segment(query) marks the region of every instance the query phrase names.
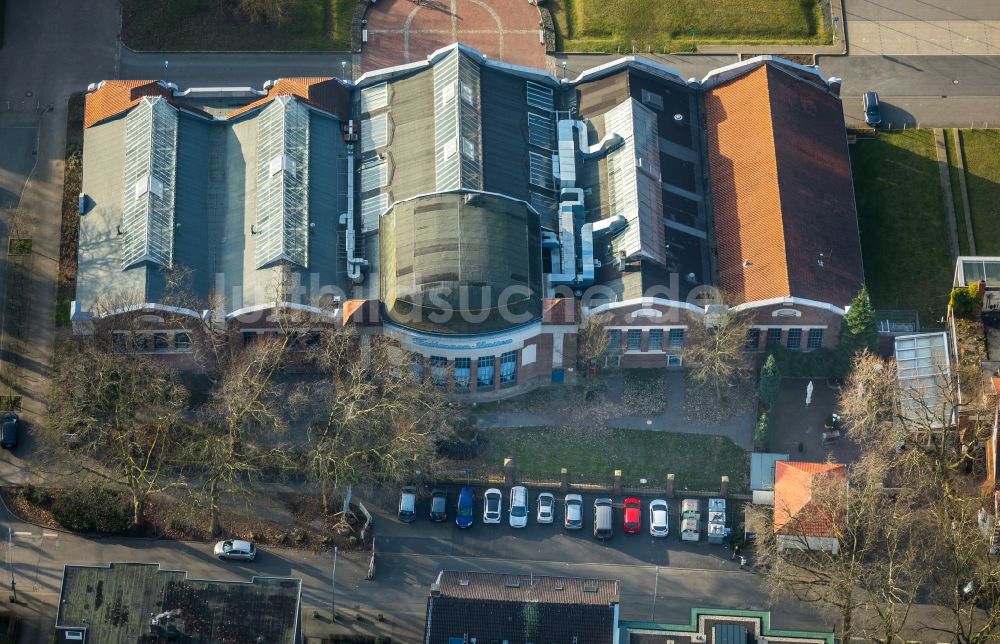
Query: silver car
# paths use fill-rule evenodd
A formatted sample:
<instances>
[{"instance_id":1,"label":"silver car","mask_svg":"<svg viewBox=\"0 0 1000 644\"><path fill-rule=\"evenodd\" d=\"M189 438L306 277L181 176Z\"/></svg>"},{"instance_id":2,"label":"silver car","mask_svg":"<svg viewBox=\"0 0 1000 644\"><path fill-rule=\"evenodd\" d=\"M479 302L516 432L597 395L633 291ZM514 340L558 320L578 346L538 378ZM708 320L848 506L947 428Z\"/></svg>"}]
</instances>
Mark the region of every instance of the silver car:
<instances>
[{"instance_id":1,"label":"silver car","mask_svg":"<svg viewBox=\"0 0 1000 644\"><path fill-rule=\"evenodd\" d=\"M537 498L537 509L536 522L542 524L552 524L554 517L555 500L553 494L546 492L541 492Z\"/></svg>"},{"instance_id":2,"label":"silver car","mask_svg":"<svg viewBox=\"0 0 1000 644\"><path fill-rule=\"evenodd\" d=\"M217 543L214 548L214 553L219 559L228 560L254 561L256 554L256 548L251 542L243 540L225 540Z\"/></svg>"},{"instance_id":3,"label":"silver car","mask_svg":"<svg viewBox=\"0 0 1000 644\"><path fill-rule=\"evenodd\" d=\"M571 530L575 530L583 528L582 509L582 496L577 494L568 494L565 498L564 503L565 507L564 512L564 528Z\"/></svg>"}]
</instances>

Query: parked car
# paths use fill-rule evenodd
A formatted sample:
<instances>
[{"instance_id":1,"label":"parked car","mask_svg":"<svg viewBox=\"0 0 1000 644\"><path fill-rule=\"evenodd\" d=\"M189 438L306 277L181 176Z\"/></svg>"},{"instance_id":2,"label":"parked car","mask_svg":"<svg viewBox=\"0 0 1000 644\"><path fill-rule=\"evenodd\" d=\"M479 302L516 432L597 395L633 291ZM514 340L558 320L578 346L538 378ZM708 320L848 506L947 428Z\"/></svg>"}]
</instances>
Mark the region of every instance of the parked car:
<instances>
[{"instance_id":1,"label":"parked car","mask_svg":"<svg viewBox=\"0 0 1000 644\"><path fill-rule=\"evenodd\" d=\"M551 493L543 492L537 496L537 509L536 522L542 524L551 524L554 519L555 498Z\"/></svg>"},{"instance_id":2,"label":"parked car","mask_svg":"<svg viewBox=\"0 0 1000 644\"><path fill-rule=\"evenodd\" d=\"M609 498L596 498L594 504L594 510L595 516L593 533L595 538L602 540L607 540L613 537L613 501Z\"/></svg>"},{"instance_id":3,"label":"parked car","mask_svg":"<svg viewBox=\"0 0 1000 644\"><path fill-rule=\"evenodd\" d=\"M502 492L496 488L491 488L485 491L483 509L483 522L489 524L498 524L501 522L502 508Z\"/></svg>"},{"instance_id":4,"label":"parked car","mask_svg":"<svg viewBox=\"0 0 1000 644\"><path fill-rule=\"evenodd\" d=\"M0 417L0 447L7 449L12 449L16 447L18 442L18 435L19 419L16 413L10 412L5 412Z\"/></svg>"},{"instance_id":5,"label":"parked car","mask_svg":"<svg viewBox=\"0 0 1000 644\"><path fill-rule=\"evenodd\" d=\"M528 520L528 495L527 488L523 486L515 486L511 488L508 515L509 525L514 528L521 528L526 527Z\"/></svg>"},{"instance_id":6,"label":"parked car","mask_svg":"<svg viewBox=\"0 0 1000 644\"><path fill-rule=\"evenodd\" d=\"M410 485L405 485L401 491L397 515L400 521L407 523L414 521L416 517L415 506L416 508L416 491L414 486Z\"/></svg>"},{"instance_id":7,"label":"parked car","mask_svg":"<svg viewBox=\"0 0 1000 644\"><path fill-rule=\"evenodd\" d=\"M572 530L581 529L583 525L582 512L582 499L581 495L575 494L567 494L564 500L564 528Z\"/></svg>"},{"instance_id":8,"label":"parked car","mask_svg":"<svg viewBox=\"0 0 1000 644\"><path fill-rule=\"evenodd\" d=\"M875 91L869 91L864 94L862 98L862 104L865 115L865 120L866 124L876 127L881 124L882 120L878 96Z\"/></svg>"},{"instance_id":9,"label":"parked car","mask_svg":"<svg viewBox=\"0 0 1000 644\"><path fill-rule=\"evenodd\" d=\"M641 530L641 503L639 499L634 497L625 498L624 504L623 523L623 531L627 534L638 534Z\"/></svg>"},{"instance_id":10,"label":"parked car","mask_svg":"<svg viewBox=\"0 0 1000 644\"><path fill-rule=\"evenodd\" d=\"M474 521L474 492L471 487L465 486L460 491L456 508L456 517L455 521L457 526L462 529L471 527Z\"/></svg>"},{"instance_id":11,"label":"parked car","mask_svg":"<svg viewBox=\"0 0 1000 644\"><path fill-rule=\"evenodd\" d=\"M217 543L214 548L214 553L219 559L226 560L231 560L254 561L256 554L256 548L251 542L243 540L225 540Z\"/></svg>"},{"instance_id":12,"label":"parked car","mask_svg":"<svg viewBox=\"0 0 1000 644\"><path fill-rule=\"evenodd\" d=\"M447 492L443 490L433 489L431 497L431 504L429 518L435 522L443 522L447 520Z\"/></svg>"},{"instance_id":13,"label":"parked car","mask_svg":"<svg viewBox=\"0 0 1000 644\"><path fill-rule=\"evenodd\" d=\"M669 508L667 502L662 499L655 499L649 502L649 531L651 536L658 537L663 537L668 535L669 529Z\"/></svg>"}]
</instances>

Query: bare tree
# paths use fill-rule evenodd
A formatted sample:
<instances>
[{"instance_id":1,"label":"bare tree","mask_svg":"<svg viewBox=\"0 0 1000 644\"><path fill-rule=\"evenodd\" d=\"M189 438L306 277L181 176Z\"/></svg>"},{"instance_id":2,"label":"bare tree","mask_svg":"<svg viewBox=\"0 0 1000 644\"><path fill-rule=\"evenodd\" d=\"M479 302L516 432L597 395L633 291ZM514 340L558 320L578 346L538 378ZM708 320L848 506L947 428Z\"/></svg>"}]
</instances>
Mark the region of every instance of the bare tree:
<instances>
[{"instance_id":1,"label":"bare tree","mask_svg":"<svg viewBox=\"0 0 1000 644\"><path fill-rule=\"evenodd\" d=\"M132 527L141 526L146 502L149 496L185 484L170 469L170 462L176 457L182 431L182 413L187 403L188 393L173 370L143 354L129 352L127 346L112 347L99 336L62 344L55 369L46 430L48 443L58 448L75 463L84 470L115 485L124 483L131 495L133 511Z\"/></svg>"},{"instance_id":2,"label":"bare tree","mask_svg":"<svg viewBox=\"0 0 1000 644\"><path fill-rule=\"evenodd\" d=\"M705 323L690 317L686 347L683 354L685 364L689 369L688 375L699 385L714 387L718 400L722 400L724 390L737 384L747 378L751 370L750 358L745 349L747 336L753 322L748 315L731 307L720 307L721 310L706 316Z\"/></svg>"},{"instance_id":3,"label":"bare tree","mask_svg":"<svg viewBox=\"0 0 1000 644\"><path fill-rule=\"evenodd\" d=\"M415 382L409 367L411 361L408 355L392 342L382 337L364 337L348 330L326 330L310 355L321 379L311 383L311 398L316 402L309 433L308 472L319 488L324 510L329 513L329 498L332 493L341 491L346 484L396 482L411 479L417 471L427 472L435 465L437 442L450 438L450 410L443 390L427 381Z\"/></svg>"},{"instance_id":4,"label":"bare tree","mask_svg":"<svg viewBox=\"0 0 1000 644\"><path fill-rule=\"evenodd\" d=\"M584 317L578 331L577 340L579 355L582 362L587 365L594 361L603 357L609 346L609 339L606 325L610 316L603 314L591 314Z\"/></svg>"},{"instance_id":5,"label":"bare tree","mask_svg":"<svg viewBox=\"0 0 1000 644\"><path fill-rule=\"evenodd\" d=\"M850 467L844 501L846 510L837 556L805 550L782 556L765 537L760 555L772 566L768 577L773 589L835 609L840 617L842 639L859 636L871 641L897 642L908 621L912 622L915 601L931 599L951 613L951 619L921 625L962 642L981 642L995 640L1000 622L1000 567L989 557L989 544L977 524L978 480L966 473L971 452L982 439L981 416L987 405L967 387L964 398L971 404L961 405L955 374L944 365L936 372L925 370L919 382L900 385L896 365L864 351L857 356L840 397L840 412L851 437L861 448L860 458ZM754 521L767 522L757 507L747 513Z\"/></svg>"}]
</instances>

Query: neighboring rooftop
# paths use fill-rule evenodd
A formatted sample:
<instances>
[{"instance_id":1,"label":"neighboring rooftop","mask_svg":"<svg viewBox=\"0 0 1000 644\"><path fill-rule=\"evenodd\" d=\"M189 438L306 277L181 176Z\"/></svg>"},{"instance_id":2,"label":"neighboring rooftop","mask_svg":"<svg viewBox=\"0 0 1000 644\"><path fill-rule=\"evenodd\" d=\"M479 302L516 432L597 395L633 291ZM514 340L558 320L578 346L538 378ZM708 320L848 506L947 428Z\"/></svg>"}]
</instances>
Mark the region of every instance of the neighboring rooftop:
<instances>
[{"instance_id":1,"label":"neighboring rooftop","mask_svg":"<svg viewBox=\"0 0 1000 644\"><path fill-rule=\"evenodd\" d=\"M842 510L838 507L840 502L840 489L846 485L846 469L844 464L778 461L775 468L774 533L794 537L839 537L841 530Z\"/></svg>"},{"instance_id":2,"label":"neighboring rooftop","mask_svg":"<svg viewBox=\"0 0 1000 644\"><path fill-rule=\"evenodd\" d=\"M763 611L699 608L693 608L689 624L661 624L644 622L624 621L620 624L627 634L627 639L623 639L623 644L692 644L708 642L712 644L746 644L750 642L781 642L785 644L835 644L833 632L780 630L772 627L770 612Z\"/></svg>"},{"instance_id":3,"label":"neighboring rooftop","mask_svg":"<svg viewBox=\"0 0 1000 644\"><path fill-rule=\"evenodd\" d=\"M231 644L265 641L271 644L294 644L299 642L301 579L253 577L250 582L236 582L188 579L185 571L161 570L159 564L113 563L108 566L65 566L56 625L59 642L81 641L65 638L66 631L86 631L84 644L135 644L145 641L161 641L149 637L177 635L188 638L192 641Z\"/></svg>"},{"instance_id":4,"label":"neighboring rooftop","mask_svg":"<svg viewBox=\"0 0 1000 644\"><path fill-rule=\"evenodd\" d=\"M452 637L472 639L482 642L507 640L513 644L528 642L575 642L579 644L611 644L616 626L616 606L620 589L616 580L500 574L479 572L442 571L433 585L428 600L424 642L428 644L448 644Z\"/></svg>"}]
</instances>

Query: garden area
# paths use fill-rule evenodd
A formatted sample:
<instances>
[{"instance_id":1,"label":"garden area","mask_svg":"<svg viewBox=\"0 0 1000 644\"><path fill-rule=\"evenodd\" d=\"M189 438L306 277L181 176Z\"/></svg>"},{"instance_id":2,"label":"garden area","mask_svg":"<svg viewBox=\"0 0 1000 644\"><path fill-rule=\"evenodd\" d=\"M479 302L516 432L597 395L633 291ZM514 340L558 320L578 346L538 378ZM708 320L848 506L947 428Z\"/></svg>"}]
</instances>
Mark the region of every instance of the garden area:
<instances>
[{"instance_id":1,"label":"garden area","mask_svg":"<svg viewBox=\"0 0 1000 644\"><path fill-rule=\"evenodd\" d=\"M922 325L934 327L945 313L953 268L948 242L948 230L943 208L933 131L924 129L889 132L878 132L874 140L860 140L851 147L851 153L866 282L875 309L917 310Z\"/></svg>"},{"instance_id":2,"label":"garden area","mask_svg":"<svg viewBox=\"0 0 1000 644\"><path fill-rule=\"evenodd\" d=\"M977 130L959 130L964 157L967 188L977 254L982 255L1000 255L1000 130L975 129Z\"/></svg>"},{"instance_id":3,"label":"garden area","mask_svg":"<svg viewBox=\"0 0 1000 644\"><path fill-rule=\"evenodd\" d=\"M77 267L77 257L80 215L79 210L79 195L81 191L82 179L83 124L85 97L83 91L70 95L68 107L64 172L64 181L61 214L60 252L57 287L56 326L68 326L70 322L70 304L75 296Z\"/></svg>"},{"instance_id":4,"label":"garden area","mask_svg":"<svg viewBox=\"0 0 1000 644\"><path fill-rule=\"evenodd\" d=\"M826 27L821 3L816 0L720 0L709 3L698 0L551 0L547 5L552 14L556 29L558 50L574 52L660 52L695 51L699 45L735 43L746 44L829 44L832 34Z\"/></svg>"},{"instance_id":5,"label":"garden area","mask_svg":"<svg viewBox=\"0 0 1000 644\"><path fill-rule=\"evenodd\" d=\"M130 48L142 51L350 51L350 24L357 0L288 0L282 19L252 19L249 13L239 7L266 4L249 0L222 2L216 0L122 0L122 41Z\"/></svg>"},{"instance_id":6,"label":"garden area","mask_svg":"<svg viewBox=\"0 0 1000 644\"><path fill-rule=\"evenodd\" d=\"M569 469L570 482L611 485L615 469L621 469L625 486L638 486L644 477L651 486L664 487L668 473L675 474L676 490L710 491L718 490L721 476L730 476L730 490L735 493L748 493L748 464L746 452L727 438L713 435L618 429L595 429L583 427L526 427L522 428L497 428L479 432L485 446L472 463L475 473L484 476L501 476L504 457L512 457L517 467L517 478L529 481L558 481L561 468Z\"/></svg>"}]
</instances>

